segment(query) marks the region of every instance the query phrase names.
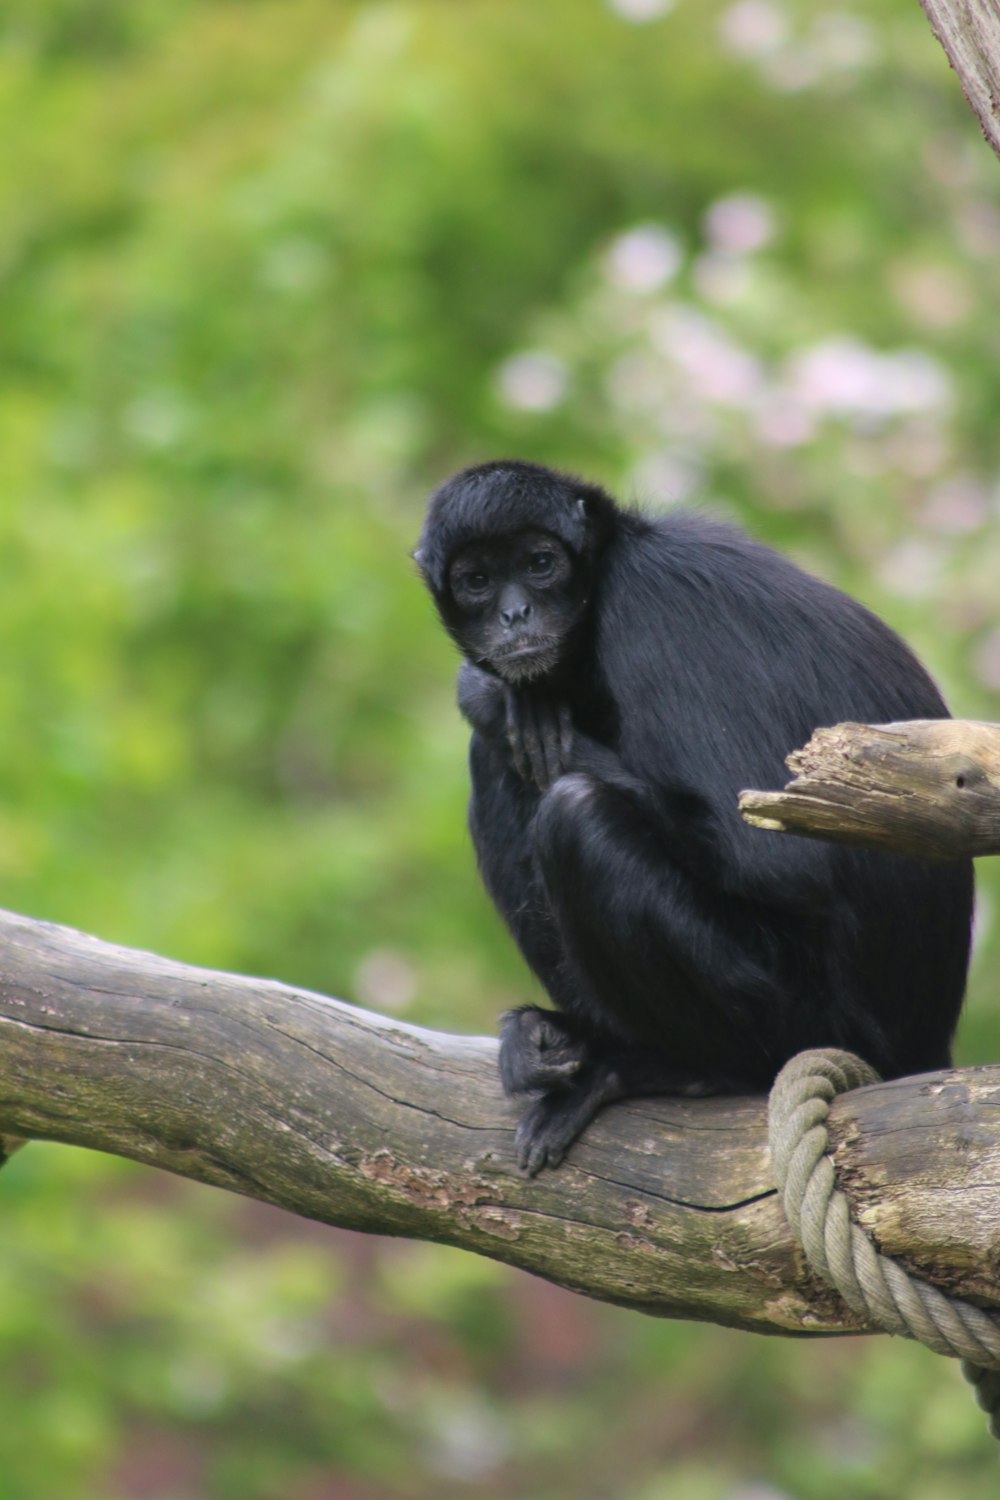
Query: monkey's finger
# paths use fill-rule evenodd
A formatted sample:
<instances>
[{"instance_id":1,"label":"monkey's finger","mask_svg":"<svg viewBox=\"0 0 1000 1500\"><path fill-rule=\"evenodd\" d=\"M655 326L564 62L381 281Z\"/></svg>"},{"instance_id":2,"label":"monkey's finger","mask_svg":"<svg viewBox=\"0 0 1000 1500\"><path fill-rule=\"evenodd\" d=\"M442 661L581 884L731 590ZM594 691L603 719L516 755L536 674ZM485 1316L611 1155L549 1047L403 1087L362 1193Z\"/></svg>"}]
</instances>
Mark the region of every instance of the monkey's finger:
<instances>
[{"instance_id":1,"label":"monkey's finger","mask_svg":"<svg viewBox=\"0 0 1000 1500\"><path fill-rule=\"evenodd\" d=\"M534 1177L548 1162L548 1151L544 1139L540 1139L534 1127L535 1111L529 1110L528 1114L519 1126L515 1135L515 1147L517 1166L525 1176Z\"/></svg>"},{"instance_id":2,"label":"monkey's finger","mask_svg":"<svg viewBox=\"0 0 1000 1500\"><path fill-rule=\"evenodd\" d=\"M528 696L524 706L525 742L526 750L531 763L532 778L539 790L546 791L550 783L550 778L545 746L544 723L539 704L533 696Z\"/></svg>"},{"instance_id":3,"label":"monkey's finger","mask_svg":"<svg viewBox=\"0 0 1000 1500\"><path fill-rule=\"evenodd\" d=\"M548 712L547 735L548 761L551 783L569 770L573 736L571 716L567 704L560 702Z\"/></svg>"},{"instance_id":4,"label":"monkey's finger","mask_svg":"<svg viewBox=\"0 0 1000 1500\"><path fill-rule=\"evenodd\" d=\"M558 723L550 714L544 730L543 743L546 769L547 785L551 785L563 772L561 741Z\"/></svg>"},{"instance_id":5,"label":"monkey's finger","mask_svg":"<svg viewBox=\"0 0 1000 1500\"><path fill-rule=\"evenodd\" d=\"M572 1141L579 1132L566 1126L565 1094L557 1100L551 1093L545 1093L526 1111L515 1132L515 1150L518 1167L525 1176L534 1177L545 1167L556 1167L562 1162Z\"/></svg>"},{"instance_id":6,"label":"monkey's finger","mask_svg":"<svg viewBox=\"0 0 1000 1500\"><path fill-rule=\"evenodd\" d=\"M505 693L505 710L506 736L511 753L515 771L524 780L533 779L526 755L519 711L518 695L509 687Z\"/></svg>"},{"instance_id":7,"label":"monkey's finger","mask_svg":"<svg viewBox=\"0 0 1000 1500\"><path fill-rule=\"evenodd\" d=\"M561 770L566 770L569 764L573 746L573 734L572 717L568 705L564 703L560 703L558 711L560 746L562 761Z\"/></svg>"},{"instance_id":8,"label":"monkey's finger","mask_svg":"<svg viewBox=\"0 0 1000 1500\"><path fill-rule=\"evenodd\" d=\"M539 707L532 693L526 692L515 695L520 752L525 769L523 775L542 791L546 790L549 784L542 731L539 722Z\"/></svg>"}]
</instances>

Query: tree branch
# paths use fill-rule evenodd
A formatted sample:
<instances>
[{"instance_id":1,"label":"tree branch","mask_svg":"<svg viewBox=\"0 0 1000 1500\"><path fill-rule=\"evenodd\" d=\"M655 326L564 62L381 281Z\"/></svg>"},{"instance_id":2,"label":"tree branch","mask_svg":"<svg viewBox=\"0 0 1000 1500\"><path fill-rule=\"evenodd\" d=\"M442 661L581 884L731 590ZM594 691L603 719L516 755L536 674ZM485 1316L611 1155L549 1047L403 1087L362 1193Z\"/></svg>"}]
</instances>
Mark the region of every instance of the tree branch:
<instances>
[{"instance_id":1,"label":"tree branch","mask_svg":"<svg viewBox=\"0 0 1000 1500\"><path fill-rule=\"evenodd\" d=\"M507 1262L594 1297L650 1312L776 1333L843 1332L859 1328L843 1304L805 1270L774 1193L765 1143L763 1099L641 1101L605 1110L560 1169L528 1182L514 1170L512 1135L517 1112L498 1091L494 1041L433 1033L278 984L197 969L113 946L66 929L0 912L0 1134L44 1138L107 1151L273 1203L326 1223L453 1244ZM1000 1068L877 1085L837 1101L833 1111L839 1166L864 1222L888 1253L901 1253L944 1285L1000 1305L1000 1216L995 1211L1000 1149L994 1122L1000 1099Z\"/></svg>"},{"instance_id":2,"label":"tree branch","mask_svg":"<svg viewBox=\"0 0 1000 1500\"><path fill-rule=\"evenodd\" d=\"M847 724L818 729L805 747L790 754L786 763L796 776L781 792L744 791L738 800L743 818L757 828L843 842L937 860L947 860L1000 853L1000 726L972 721L916 721L878 726Z\"/></svg>"},{"instance_id":3,"label":"tree branch","mask_svg":"<svg viewBox=\"0 0 1000 1500\"><path fill-rule=\"evenodd\" d=\"M922 6L938 39L959 79L967 100L979 118L986 140L1000 157L1000 5L997 0L921 0Z\"/></svg>"}]
</instances>

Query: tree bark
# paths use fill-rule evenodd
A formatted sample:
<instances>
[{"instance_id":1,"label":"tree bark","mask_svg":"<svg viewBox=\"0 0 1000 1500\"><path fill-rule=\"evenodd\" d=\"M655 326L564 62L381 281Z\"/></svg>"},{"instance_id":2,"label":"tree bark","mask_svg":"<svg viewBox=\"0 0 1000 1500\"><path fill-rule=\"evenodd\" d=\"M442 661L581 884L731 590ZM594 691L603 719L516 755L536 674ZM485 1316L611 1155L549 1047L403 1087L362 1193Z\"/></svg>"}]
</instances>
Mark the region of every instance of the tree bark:
<instances>
[{"instance_id":1,"label":"tree bark","mask_svg":"<svg viewBox=\"0 0 1000 1500\"><path fill-rule=\"evenodd\" d=\"M922 7L958 78L968 101L980 120L984 136L996 154L1000 157L1000 3L996 0L921 0Z\"/></svg>"},{"instance_id":2,"label":"tree bark","mask_svg":"<svg viewBox=\"0 0 1000 1500\"><path fill-rule=\"evenodd\" d=\"M796 776L781 792L745 791L740 795L740 810L746 821L757 828L843 842L936 860L947 860L1000 853L1000 726L969 721L941 720L876 725L845 724L819 729L805 747L790 754L786 763Z\"/></svg>"},{"instance_id":3,"label":"tree bark","mask_svg":"<svg viewBox=\"0 0 1000 1500\"><path fill-rule=\"evenodd\" d=\"M456 1245L510 1263L594 1297L652 1313L781 1334L857 1331L860 1325L835 1295L807 1272L776 1198L766 1149L764 1099L646 1100L607 1109L557 1170L527 1181L515 1170L512 1137L517 1111L498 1090L494 1040L437 1034L272 982L212 972L109 945L70 930L0 912L0 1134L62 1141L120 1155L275 1204L326 1223ZM951 1288L1000 1305L1000 1228L995 1185L1000 1175L1000 1068L923 1077L861 1090L837 1101L832 1109L839 1166L864 1222L886 1249Z\"/></svg>"}]
</instances>

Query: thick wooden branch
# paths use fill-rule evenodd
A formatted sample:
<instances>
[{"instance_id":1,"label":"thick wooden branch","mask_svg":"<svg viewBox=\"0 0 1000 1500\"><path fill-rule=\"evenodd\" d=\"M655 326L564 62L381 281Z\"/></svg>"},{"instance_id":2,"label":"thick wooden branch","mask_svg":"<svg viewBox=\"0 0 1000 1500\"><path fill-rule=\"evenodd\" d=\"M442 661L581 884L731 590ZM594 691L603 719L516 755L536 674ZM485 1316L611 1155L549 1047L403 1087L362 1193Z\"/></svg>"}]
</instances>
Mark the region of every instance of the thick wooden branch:
<instances>
[{"instance_id":1,"label":"thick wooden branch","mask_svg":"<svg viewBox=\"0 0 1000 1500\"><path fill-rule=\"evenodd\" d=\"M559 1170L528 1182L513 1168L514 1109L498 1091L493 1040L435 1034L275 983L197 969L99 942L72 931L0 912L0 1134L51 1139L110 1152L267 1201L330 1224L444 1242L497 1258L598 1298L661 1315L706 1320L771 1333L844 1332L859 1326L839 1301L806 1272L774 1193L765 1145L763 1099L642 1101L605 1110ZM841 1169L865 1221L889 1253L900 1253L944 1284L1000 1305L999 1068L914 1079L867 1089L838 1100L834 1109Z\"/></svg>"},{"instance_id":2,"label":"thick wooden branch","mask_svg":"<svg viewBox=\"0 0 1000 1500\"><path fill-rule=\"evenodd\" d=\"M921 0L922 6L938 39L958 77L967 99L979 119L986 139L996 153L1000 156L1000 3L996 0Z\"/></svg>"},{"instance_id":3,"label":"thick wooden branch","mask_svg":"<svg viewBox=\"0 0 1000 1500\"><path fill-rule=\"evenodd\" d=\"M756 827L940 860L1000 853L1000 725L946 720L899 723L880 726L845 724L819 729L805 747L790 754L786 763L796 776L781 792L745 791L740 795L740 810L746 821Z\"/></svg>"}]
</instances>

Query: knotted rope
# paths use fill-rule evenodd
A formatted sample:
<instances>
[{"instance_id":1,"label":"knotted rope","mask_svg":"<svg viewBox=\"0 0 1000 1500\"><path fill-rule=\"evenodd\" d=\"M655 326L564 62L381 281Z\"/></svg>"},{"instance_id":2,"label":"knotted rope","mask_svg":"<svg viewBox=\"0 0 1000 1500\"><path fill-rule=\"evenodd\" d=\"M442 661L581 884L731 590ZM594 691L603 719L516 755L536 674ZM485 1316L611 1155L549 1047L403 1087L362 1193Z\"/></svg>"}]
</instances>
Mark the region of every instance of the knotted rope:
<instances>
[{"instance_id":1,"label":"knotted rope","mask_svg":"<svg viewBox=\"0 0 1000 1500\"><path fill-rule=\"evenodd\" d=\"M848 1200L837 1184L829 1149L827 1122L831 1100L839 1094L880 1080L872 1068L852 1053L826 1049L803 1052L790 1060L776 1078L769 1100L768 1137L774 1171L788 1221L803 1249L810 1267L832 1285L856 1314L888 1332L912 1337L939 1353L961 1359L964 1376L974 1385L978 1402L990 1418L990 1432L1000 1441L1000 1319L967 1302L948 1296L877 1251L866 1233L850 1219Z\"/></svg>"}]
</instances>

